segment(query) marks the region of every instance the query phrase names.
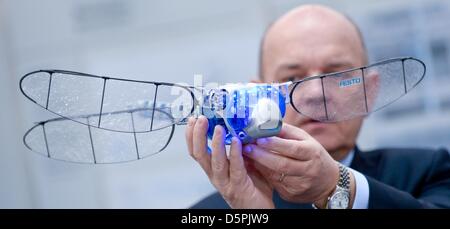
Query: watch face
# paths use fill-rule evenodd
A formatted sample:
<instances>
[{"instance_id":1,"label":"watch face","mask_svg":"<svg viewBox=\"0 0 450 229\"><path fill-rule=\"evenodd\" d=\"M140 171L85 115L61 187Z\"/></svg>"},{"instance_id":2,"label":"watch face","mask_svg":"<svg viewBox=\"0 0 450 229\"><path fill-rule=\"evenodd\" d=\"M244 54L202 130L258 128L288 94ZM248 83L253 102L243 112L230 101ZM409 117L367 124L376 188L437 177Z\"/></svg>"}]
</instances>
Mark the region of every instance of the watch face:
<instances>
[{"instance_id":1,"label":"watch face","mask_svg":"<svg viewBox=\"0 0 450 229\"><path fill-rule=\"evenodd\" d=\"M349 193L344 191L337 191L330 199L329 204L329 208L332 209L347 209L349 204Z\"/></svg>"}]
</instances>

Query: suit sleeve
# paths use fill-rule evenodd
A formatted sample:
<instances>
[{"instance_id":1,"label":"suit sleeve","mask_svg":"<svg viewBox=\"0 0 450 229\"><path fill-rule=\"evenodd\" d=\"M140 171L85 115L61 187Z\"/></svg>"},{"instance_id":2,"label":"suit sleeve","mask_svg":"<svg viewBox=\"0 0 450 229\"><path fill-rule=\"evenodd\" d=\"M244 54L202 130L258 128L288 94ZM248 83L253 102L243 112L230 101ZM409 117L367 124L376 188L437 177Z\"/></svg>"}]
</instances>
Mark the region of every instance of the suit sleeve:
<instances>
[{"instance_id":1,"label":"suit sleeve","mask_svg":"<svg viewBox=\"0 0 450 229\"><path fill-rule=\"evenodd\" d=\"M447 150L441 149L434 154L432 162L426 176L423 180L423 184L421 190L413 195L407 192L400 190L376 180L370 177L366 176L369 186L370 197L369 198L369 208L446 208L450 208L450 155Z\"/></svg>"}]
</instances>

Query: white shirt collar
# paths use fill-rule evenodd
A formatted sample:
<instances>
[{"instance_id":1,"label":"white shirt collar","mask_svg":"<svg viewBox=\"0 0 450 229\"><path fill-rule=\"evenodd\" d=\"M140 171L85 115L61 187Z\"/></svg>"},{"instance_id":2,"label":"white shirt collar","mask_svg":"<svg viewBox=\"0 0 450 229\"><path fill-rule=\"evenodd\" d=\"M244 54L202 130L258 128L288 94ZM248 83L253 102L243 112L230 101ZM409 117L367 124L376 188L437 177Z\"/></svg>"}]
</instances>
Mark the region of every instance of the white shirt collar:
<instances>
[{"instance_id":1,"label":"white shirt collar","mask_svg":"<svg viewBox=\"0 0 450 229\"><path fill-rule=\"evenodd\" d=\"M341 164L347 167L350 167L352 160L353 162L354 155L355 153L353 149L349 152L351 153L348 153L346 157L340 161Z\"/></svg>"}]
</instances>

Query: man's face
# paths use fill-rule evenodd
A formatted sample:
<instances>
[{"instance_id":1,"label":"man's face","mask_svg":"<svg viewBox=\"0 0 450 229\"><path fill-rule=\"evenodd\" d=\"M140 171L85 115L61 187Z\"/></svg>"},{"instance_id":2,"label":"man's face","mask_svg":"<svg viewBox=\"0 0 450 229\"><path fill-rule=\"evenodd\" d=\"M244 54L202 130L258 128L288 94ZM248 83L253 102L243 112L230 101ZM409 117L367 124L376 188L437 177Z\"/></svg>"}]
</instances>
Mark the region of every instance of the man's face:
<instances>
[{"instance_id":1,"label":"man's face","mask_svg":"<svg viewBox=\"0 0 450 229\"><path fill-rule=\"evenodd\" d=\"M364 65L363 49L356 31L348 21L342 20L332 20L312 18L307 18L303 20L287 20L276 25L268 32L265 43L263 47L262 72L263 81L269 83L303 79L304 77L344 70ZM305 130L317 140L331 153L339 151L347 151L354 147L357 135L362 123L362 118L334 123L321 123L299 114L290 106L288 106L284 122L297 126ZM316 83L309 83L307 87L303 87L303 94L308 95L312 100L323 99L320 81ZM337 100L342 98L328 94L329 97ZM304 106L314 106L311 104L303 103Z\"/></svg>"}]
</instances>

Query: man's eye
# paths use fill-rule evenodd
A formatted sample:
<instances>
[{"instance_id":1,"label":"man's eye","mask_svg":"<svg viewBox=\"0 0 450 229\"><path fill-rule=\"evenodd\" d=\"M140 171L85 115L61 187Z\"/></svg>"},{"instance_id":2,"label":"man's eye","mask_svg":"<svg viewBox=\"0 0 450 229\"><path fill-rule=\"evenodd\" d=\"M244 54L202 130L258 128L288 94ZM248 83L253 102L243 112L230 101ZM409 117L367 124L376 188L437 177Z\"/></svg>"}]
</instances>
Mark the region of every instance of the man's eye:
<instances>
[{"instance_id":1,"label":"man's eye","mask_svg":"<svg viewBox=\"0 0 450 229\"><path fill-rule=\"evenodd\" d=\"M283 79L283 82L294 81L300 77L293 76L289 76L289 77Z\"/></svg>"},{"instance_id":2,"label":"man's eye","mask_svg":"<svg viewBox=\"0 0 450 229\"><path fill-rule=\"evenodd\" d=\"M298 75L291 75L293 76L283 77L282 77L280 81L277 82L282 83L290 81L296 81L300 80L304 78L304 76Z\"/></svg>"}]
</instances>

